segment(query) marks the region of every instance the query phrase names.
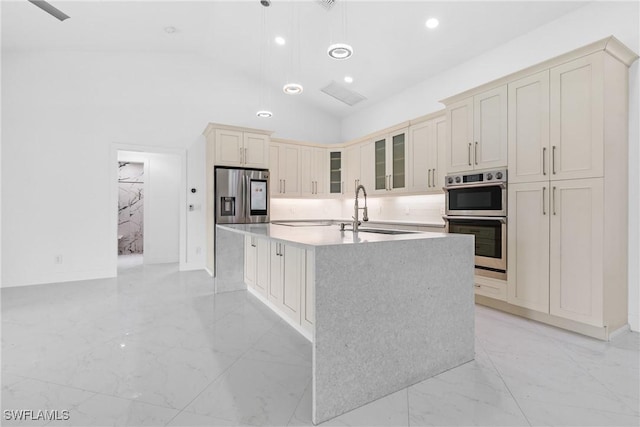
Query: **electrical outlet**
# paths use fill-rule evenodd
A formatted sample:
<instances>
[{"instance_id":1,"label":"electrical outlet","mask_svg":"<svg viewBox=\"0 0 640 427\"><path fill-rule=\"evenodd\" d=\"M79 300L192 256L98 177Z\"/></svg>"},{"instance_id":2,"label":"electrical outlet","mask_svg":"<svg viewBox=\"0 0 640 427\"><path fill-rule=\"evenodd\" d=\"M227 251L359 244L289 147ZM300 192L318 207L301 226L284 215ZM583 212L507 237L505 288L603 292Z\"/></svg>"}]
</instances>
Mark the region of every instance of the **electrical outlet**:
<instances>
[{"instance_id":1,"label":"electrical outlet","mask_svg":"<svg viewBox=\"0 0 640 427\"><path fill-rule=\"evenodd\" d=\"M56 255L55 255L54 259L54 263L57 264L62 264L63 262L63 256L60 254Z\"/></svg>"}]
</instances>

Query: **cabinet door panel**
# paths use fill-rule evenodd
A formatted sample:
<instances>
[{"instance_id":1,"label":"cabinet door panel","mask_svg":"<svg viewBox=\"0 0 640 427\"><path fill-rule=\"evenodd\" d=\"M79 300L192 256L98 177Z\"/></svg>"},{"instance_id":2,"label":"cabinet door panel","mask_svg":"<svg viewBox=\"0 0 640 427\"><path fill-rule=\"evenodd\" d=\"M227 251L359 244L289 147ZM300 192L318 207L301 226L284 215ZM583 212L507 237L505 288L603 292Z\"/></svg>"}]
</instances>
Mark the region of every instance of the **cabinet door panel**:
<instances>
[{"instance_id":1,"label":"cabinet door panel","mask_svg":"<svg viewBox=\"0 0 640 427\"><path fill-rule=\"evenodd\" d=\"M300 195L299 159L299 147L287 144L282 146L281 154L284 156L280 160L280 178L283 179L283 194L286 196L296 196Z\"/></svg>"},{"instance_id":2,"label":"cabinet door panel","mask_svg":"<svg viewBox=\"0 0 640 427\"><path fill-rule=\"evenodd\" d=\"M280 156L281 146L272 144L270 146L270 159L269 166L270 174L269 191L271 197L282 197L282 189L280 160Z\"/></svg>"},{"instance_id":3,"label":"cabinet door panel","mask_svg":"<svg viewBox=\"0 0 640 427\"><path fill-rule=\"evenodd\" d=\"M603 245L604 241L603 218L603 179L576 180L551 182L551 242L550 271L550 312L554 315L598 326L603 326Z\"/></svg>"},{"instance_id":4,"label":"cabinet door panel","mask_svg":"<svg viewBox=\"0 0 640 427\"><path fill-rule=\"evenodd\" d=\"M302 295L301 302L302 300L301 315L301 324L304 328L313 333L313 325L315 321L315 259L313 251L306 251L306 261L304 266L306 279L305 279L302 288Z\"/></svg>"},{"instance_id":5,"label":"cabinet door panel","mask_svg":"<svg viewBox=\"0 0 640 427\"><path fill-rule=\"evenodd\" d=\"M263 168L267 168L269 164L269 136L261 134L244 133L244 147L245 151L243 159L245 167Z\"/></svg>"},{"instance_id":6,"label":"cabinet door panel","mask_svg":"<svg viewBox=\"0 0 640 427\"><path fill-rule=\"evenodd\" d=\"M552 159L552 179L568 179L598 177L603 176L603 70L602 53L597 53L551 69L550 74L550 103L551 117L550 140Z\"/></svg>"},{"instance_id":7,"label":"cabinet door panel","mask_svg":"<svg viewBox=\"0 0 640 427\"><path fill-rule=\"evenodd\" d=\"M538 183L510 184L508 190L508 209L509 213L507 234L508 238L508 278L507 301L512 304L546 313L549 312L549 224L550 211L549 198L550 191L548 182Z\"/></svg>"},{"instance_id":8,"label":"cabinet door panel","mask_svg":"<svg viewBox=\"0 0 640 427\"><path fill-rule=\"evenodd\" d=\"M364 185L368 192L373 190L374 180L375 176L374 175L375 158L374 141L369 142L365 143L360 146L360 159L361 163L360 176L360 184Z\"/></svg>"},{"instance_id":9,"label":"cabinet door panel","mask_svg":"<svg viewBox=\"0 0 640 427\"><path fill-rule=\"evenodd\" d=\"M315 194L319 196L321 195L325 195L329 177L327 172L328 156L328 150L320 148L314 148L313 163L312 167L313 171L313 175L315 183Z\"/></svg>"},{"instance_id":10,"label":"cabinet door panel","mask_svg":"<svg viewBox=\"0 0 640 427\"><path fill-rule=\"evenodd\" d=\"M433 143L431 147L429 158L434 160L430 163L435 170L432 174L432 191L436 193L442 193L442 187L444 184L444 178L446 174L446 157L445 157L447 138L447 124L446 117L442 115L442 117L435 119L433 127L434 133Z\"/></svg>"},{"instance_id":11,"label":"cabinet door panel","mask_svg":"<svg viewBox=\"0 0 640 427\"><path fill-rule=\"evenodd\" d=\"M507 85L479 94L474 97L474 143L472 156L475 169L498 168L507 166Z\"/></svg>"},{"instance_id":12,"label":"cabinet door panel","mask_svg":"<svg viewBox=\"0 0 640 427\"><path fill-rule=\"evenodd\" d=\"M374 148L375 156L374 163L375 185L374 189L377 191L386 191L388 187L387 172L386 166L387 162L386 145L386 138L382 138L374 141Z\"/></svg>"},{"instance_id":13,"label":"cabinet door panel","mask_svg":"<svg viewBox=\"0 0 640 427\"><path fill-rule=\"evenodd\" d=\"M215 165L241 166L241 152L243 149L243 133L241 132L221 129L215 129Z\"/></svg>"},{"instance_id":14,"label":"cabinet door panel","mask_svg":"<svg viewBox=\"0 0 640 427\"><path fill-rule=\"evenodd\" d=\"M330 151L329 156L329 194L342 194L344 189L345 171L344 151Z\"/></svg>"},{"instance_id":15,"label":"cabinet door panel","mask_svg":"<svg viewBox=\"0 0 640 427\"><path fill-rule=\"evenodd\" d=\"M509 128L508 133L509 159L508 166L510 183L539 181L548 180L550 172L549 155L549 70L544 71L509 84L508 91Z\"/></svg>"},{"instance_id":16,"label":"cabinet door panel","mask_svg":"<svg viewBox=\"0 0 640 427\"><path fill-rule=\"evenodd\" d=\"M270 272L270 244L268 240L259 238L255 238L256 246L256 266L255 289L267 298L268 295Z\"/></svg>"},{"instance_id":17,"label":"cabinet door panel","mask_svg":"<svg viewBox=\"0 0 640 427\"><path fill-rule=\"evenodd\" d=\"M283 260L282 283L283 281L282 300L282 308L285 313L298 324L300 324L301 318L301 312L300 308L301 302L301 288L303 275L301 267L304 260L303 256L305 251L299 248L287 245L282 245Z\"/></svg>"},{"instance_id":18,"label":"cabinet door panel","mask_svg":"<svg viewBox=\"0 0 640 427\"><path fill-rule=\"evenodd\" d=\"M474 122L473 115L473 98L469 98L454 104L447 108L447 133L448 137L447 162L446 164L447 172L456 172L473 170L471 146L473 139L473 126Z\"/></svg>"},{"instance_id":19,"label":"cabinet door panel","mask_svg":"<svg viewBox=\"0 0 640 427\"><path fill-rule=\"evenodd\" d=\"M270 266L268 296L268 300L273 303L276 307L280 308L282 304L283 283L282 276L282 257L280 256L281 244L273 241L270 244Z\"/></svg>"},{"instance_id":20,"label":"cabinet door panel","mask_svg":"<svg viewBox=\"0 0 640 427\"><path fill-rule=\"evenodd\" d=\"M390 135L389 143L389 154L387 166L387 171L390 176L389 189L401 190L406 188L406 181L407 161L406 154L408 129L403 129L403 130L394 134Z\"/></svg>"},{"instance_id":21,"label":"cabinet door panel","mask_svg":"<svg viewBox=\"0 0 640 427\"><path fill-rule=\"evenodd\" d=\"M346 163L345 186L344 193L350 195L354 193L357 185L356 184L361 175L361 149L360 145L355 145L345 149Z\"/></svg>"},{"instance_id":22,"label":"cabinet door panel","mask_svg":"<svg viewBox=\"0 0 640 427\"><path fill-rule=\"evenodd\" d=\"M255 287L256 279L256 248L254 245L254 238L245 235L244 267L244 280L248 287Z\"/></svg>"},{"instance_id":23,"label":"cabinet door panel","mask_svg":"<svg viewBox=\"0 0 640 427\"><path fill-rule=\"evenodd\" d=\"M314 189L313 158L313 148L309 147L300 147L300 194L308 196L314 194Z\"/></svg>"},{"instance_id":24,"label":"cabinet door panel","mask_svg":"<svg viewBox=\"0 0 640 427\"><path fill-rule=\"evenodd\" d=\"M425 122L411 127L409 131L410 133L407 155L409 163L408 186L409 191L429 191L431 184L431 175L430 157L432 153L430 149L434 144L432 143L433 135L431 122Z\"/></svg>"}]
</instances>

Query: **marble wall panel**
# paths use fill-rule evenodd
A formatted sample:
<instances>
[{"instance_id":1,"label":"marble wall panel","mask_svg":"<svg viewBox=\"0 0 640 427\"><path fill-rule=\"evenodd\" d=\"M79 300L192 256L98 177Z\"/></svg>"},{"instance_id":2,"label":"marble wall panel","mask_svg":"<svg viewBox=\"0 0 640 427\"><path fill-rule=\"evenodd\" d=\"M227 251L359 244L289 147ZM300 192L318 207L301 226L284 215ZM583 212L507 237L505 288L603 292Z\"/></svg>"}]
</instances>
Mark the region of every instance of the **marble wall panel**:
<instances>
[{"instance_id":1,"label":"marble wall panel","mask_svg":"<svg viewBox=\"0 0 640 427\"><path fill-rule=\"evenodd\" d=\"M118 255L143 254L143 220L144 216L143 203L144 175L144 167L143 163L119 162L119 168L118 223Z\"/></svg>"}]
</instances>

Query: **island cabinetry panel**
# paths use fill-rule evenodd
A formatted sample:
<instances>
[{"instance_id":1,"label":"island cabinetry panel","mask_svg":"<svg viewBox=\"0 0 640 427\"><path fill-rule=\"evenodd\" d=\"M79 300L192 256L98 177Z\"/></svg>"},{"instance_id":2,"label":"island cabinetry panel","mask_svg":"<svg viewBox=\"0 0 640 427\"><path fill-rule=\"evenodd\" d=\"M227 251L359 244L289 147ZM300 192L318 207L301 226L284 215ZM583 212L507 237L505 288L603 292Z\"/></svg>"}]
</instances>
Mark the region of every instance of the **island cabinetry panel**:
<instances>
[{"instance_id":1,"label":"island cabinetry panel","mask_svg":"<svg viewBox=\"0 0 640 427\"><path fill-rule=\"evenodd\" d=\"M256 238L252 236L245 236L244 251L244 280L248 287L253 287L254 289L256 284L257 264L257 249Z\"/></svg>"},{"instance_id":2,"label":"island cabinetry panel","mask_svg":"<svg viewBox=\"0 0 640 427\"><path fill-rule=\"evenodd\" d=\"M215 165L247 167L256 168L268 168L269 164L269 136L263 134L225 129L214 129L215 143Z\"/></svg>"},{"instance_id":3,"label":"island cabinetry panel","mask_svg":"<svg viewBox=\"0 0 640 427\"><path fill-rule=\"evenodd\" d=\"M447 172L461 172L475 170L506 167L507 163L507 86L504 85L447 105L446 115L447 119L447 159L446 164Z\"/></svg>"},{"instance_id":4,"label":"island cabinetry panel","mask_svg":"<svg viewBox=\"0 0 640 427\"><path fill-rule=\"evenodd\" d=\"M511 215L508 226L508 302L526 308L591 325L601 327L606 325L603 315L604 275L604 199L602 179L585 179L548 182L511 184L509 188L509 211Z\"/></svg>"},{"instance_id":5,"label":"island cabinetry panel","mask_svg":"<svg viewBox=\"0 0 640 427\"><path fill-rule=\"evenodd\" d=\"M374 146L374 157L373 161L374 179L374 191L380 193L395 191L406 191L407 183L407 171L408 167L407 152L408 128L404 128L389 134L374 138L373 142Z\"/></svg>"},{"instance_id":6,"label":"island cabinetry panel","mask_svg":"<svg viewBox=\"0 0 640 427\"><path fill-rule=\"evenodd\" d=\"M271 197L285 197L300 196L300 146L294 144L278 143L272 143L270 149L271 166L270 169L271 175L270 179Z\"/></svg>"},{"instance_id":7,"label":"island cabinetry panel","mask_svg":"<svg viewBox=\"0 0 640 427\"><path fill-rule=\"evenodd\" d=\"M327 150L322 148L303 146L300 147L300 185L301 195L314 197L326 195L327 177Z\"/></svg>"},{"instance_id":8,"label":"island cabinetry panel","mask_svg":"<svg viewBox=\"0 0 640 427\"><path fill-rule=\"evenodd\" d=\"M256 247L255 250L256 274L255 278L254 289L265 298L267 298L268 294L270 274L270 267L271 263L270 254L270 244L269 240L261 238L254 238Z\"/></svg>"},{"instance_id":9,"label":"island cabinetry panel","mask_svg":"<svg viewBox=\"0 0 640 427\"><path fill-rule=\"evenodd\" d=\"M271 241L271 252L269 294L269 301L285 315L295 323L300 325L301 321L301 288L306 278L305 266L306 258L304 249L282 243Z\"/></svg>"},{"instance_id":10,"label":"island cabinetry panel","mask_svg":"<svg viewBox=\"0 0 640 427\"><path fill-rule=\"evenodd\" d=\"M407 149L408 169L407 191L412 192L418 192L426 194L442 193L442 187L444 183L444 150L446 142L446 116L442 116L425 122L410 126Z\"/></svg>"}]
</instances>

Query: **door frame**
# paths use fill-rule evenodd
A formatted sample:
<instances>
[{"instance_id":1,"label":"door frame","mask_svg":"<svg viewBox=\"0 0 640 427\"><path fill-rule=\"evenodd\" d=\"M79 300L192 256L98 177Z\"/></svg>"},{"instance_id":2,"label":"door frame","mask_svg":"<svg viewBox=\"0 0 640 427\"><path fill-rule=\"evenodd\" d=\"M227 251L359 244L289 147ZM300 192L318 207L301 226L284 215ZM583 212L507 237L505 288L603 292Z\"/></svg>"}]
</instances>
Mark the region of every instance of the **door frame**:
<instances>
[{"instance_id":1,"label":"door frame","mask_svg":"<svg viewBox=\"0 0 640 427\"><path fill-rule=\"evenodd\" d=\"M109 163L110 179L109 183L110 195L110 201L109 206L113 208L109 213L110 217L109 234L111 236L110 263L113 276L117 276L117 268L118 246L117 240L118 232L118 151L136 152L143 154L161 154L178 156L180 163L180 169L179 173L180 179L179 208L179 270L183 270L188 269L186 260L187 248L187 221L186 200L187 174L187 159L186 150L181 148L173 148L157 147L145 145L118 143L111 143L108 159Z\"/></svg>"}]
</instances>

